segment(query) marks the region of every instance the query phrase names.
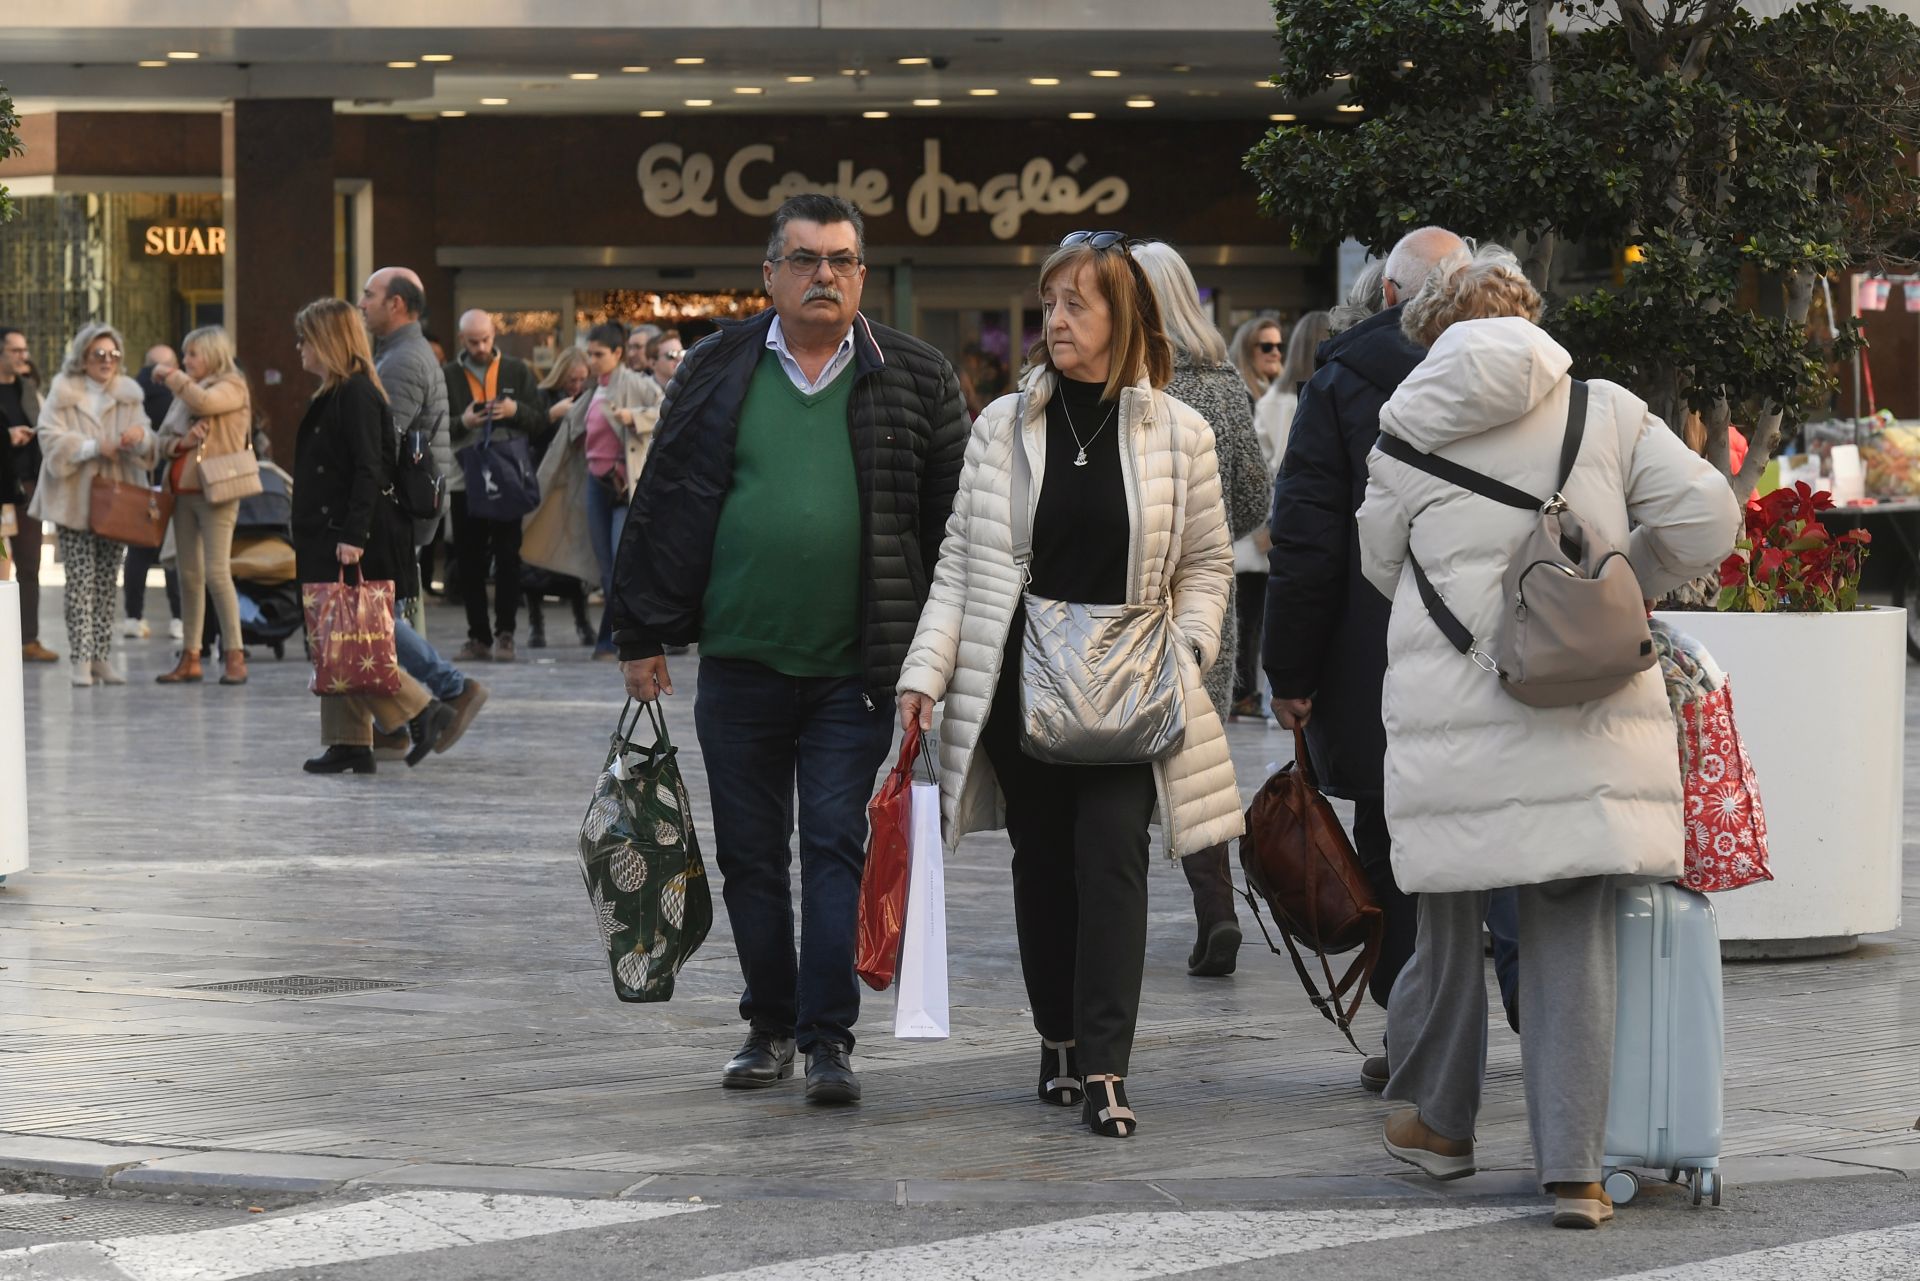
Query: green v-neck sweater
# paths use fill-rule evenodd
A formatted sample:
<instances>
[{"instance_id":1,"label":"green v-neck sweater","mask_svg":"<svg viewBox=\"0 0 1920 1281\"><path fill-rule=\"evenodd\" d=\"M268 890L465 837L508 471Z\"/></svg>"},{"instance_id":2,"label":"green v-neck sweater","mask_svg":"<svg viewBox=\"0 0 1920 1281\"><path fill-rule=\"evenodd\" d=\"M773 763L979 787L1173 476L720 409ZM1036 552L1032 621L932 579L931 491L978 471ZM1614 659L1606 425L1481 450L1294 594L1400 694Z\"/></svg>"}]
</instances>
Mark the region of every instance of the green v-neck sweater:
<instances>
[{"instance_id":1,"label":"green v-neck sweater","mask_svg":"<svg viewBox=\"0 0 1920 1281\"><path fill-rule=\"evenodd\" d=\"M754 661L793 677L842 677L860 675L860 585L862 528L859 487L848 424L848 405L854 378L851 364L827 387L808 395L795 387L772 350L766 350L758 362L740 412L731 487L719 515L700 638L701 656Z\"/></svg>"}]
</instances>

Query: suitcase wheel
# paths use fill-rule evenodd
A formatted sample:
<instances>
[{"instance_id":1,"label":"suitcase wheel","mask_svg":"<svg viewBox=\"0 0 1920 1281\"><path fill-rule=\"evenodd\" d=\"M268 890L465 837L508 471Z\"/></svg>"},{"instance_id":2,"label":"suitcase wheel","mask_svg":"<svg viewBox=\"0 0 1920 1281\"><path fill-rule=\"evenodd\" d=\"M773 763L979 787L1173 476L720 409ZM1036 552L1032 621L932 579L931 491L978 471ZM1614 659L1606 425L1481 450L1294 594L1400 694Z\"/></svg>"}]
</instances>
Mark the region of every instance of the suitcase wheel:
<instances>
[{"instance_id":1,"label":"suitcase wheel","mask_svg":"<svg viewBox=\"0 0 1920 1281\"><path fill-rule=\"evenodd\" d=\"M1724 1181L1719 1172L1715 1170L1706 1173L1705 1178L1709 1182L1711 1202L1712 1206L1719 1207L1722 1203L1722 1195L1724 1187Z\"/></svg>"},{"instance_id":2,"label":"suitcase wheel","mask_svg":"<svg viewBox=\"0 0 1920 1281\"><path fill-rule=\"evenodd\" d=\"M1640 1180L1636 1174L1628 1170L1617 1170L1608 1174L1604 1182L1604 1190L1615 1205L1622 1205L1630 1203L1638 1193L1640 1188Z\"/></svg>"}]
</instances>

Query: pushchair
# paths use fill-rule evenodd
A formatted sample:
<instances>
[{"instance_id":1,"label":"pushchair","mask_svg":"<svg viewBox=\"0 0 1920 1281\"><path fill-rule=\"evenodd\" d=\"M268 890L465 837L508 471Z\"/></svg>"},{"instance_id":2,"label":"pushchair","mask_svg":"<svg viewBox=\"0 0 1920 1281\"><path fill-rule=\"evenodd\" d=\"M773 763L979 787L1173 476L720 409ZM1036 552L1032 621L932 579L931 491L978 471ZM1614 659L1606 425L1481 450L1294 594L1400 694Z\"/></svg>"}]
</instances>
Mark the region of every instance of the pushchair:
<instances>
[{"instance_id":1,"label":"pushchair","mask_svg":"<svg viewBox=\"0 0 1920 1281\"><path fill-rule=\"evenodd\" d=\"M261 493L241 500L231 548L230 564L240 610L243 644L269 647L277 659L283 659L287 640L303 628L304 620L291 535L291 475L265 459L260 464ZM203 657L211 657L216 628L212 628L202 646ZM214 617L210 600L207 617Z\"/></svg>"}]
</instances>

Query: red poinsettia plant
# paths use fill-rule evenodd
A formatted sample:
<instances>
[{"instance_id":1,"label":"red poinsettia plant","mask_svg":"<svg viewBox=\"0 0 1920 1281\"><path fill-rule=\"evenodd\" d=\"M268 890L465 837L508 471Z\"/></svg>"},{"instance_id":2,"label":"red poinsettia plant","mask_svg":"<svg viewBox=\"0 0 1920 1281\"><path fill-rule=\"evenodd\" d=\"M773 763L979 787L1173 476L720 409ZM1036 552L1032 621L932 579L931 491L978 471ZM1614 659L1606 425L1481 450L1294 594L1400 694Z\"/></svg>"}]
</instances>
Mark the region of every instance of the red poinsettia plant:
<instances>
[{"instance_id":1,"label":"red poinsettia plant","mask_svg":"<svg viewBox=\"0 0 1920 1281\"><path fill-rule=\"evenodd\" d=\"M1745 535L1735 543L1735 551L1720 565L1717 609L1732 612L1832 612L1853 610L1857 606L1858 590L1870 536L1863 528L1832 534L1818 517L1835 506L1828 491L1814 492L1804 481L1750 501L1745 511Z\"/></svg>"}]
</instances>

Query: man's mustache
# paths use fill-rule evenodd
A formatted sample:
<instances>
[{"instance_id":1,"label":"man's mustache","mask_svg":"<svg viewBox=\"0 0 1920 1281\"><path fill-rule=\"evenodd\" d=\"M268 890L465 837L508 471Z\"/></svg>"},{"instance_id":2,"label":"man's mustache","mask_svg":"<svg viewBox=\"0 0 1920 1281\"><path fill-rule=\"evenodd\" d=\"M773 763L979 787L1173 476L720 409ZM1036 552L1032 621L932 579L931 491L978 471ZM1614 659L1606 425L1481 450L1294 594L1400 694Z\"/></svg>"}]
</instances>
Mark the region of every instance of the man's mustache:
<instances>
[{"instance_id":1,"label":"man's mustache","mask_svg":"<svg viewBox=\"0 0 1920 1281\"><path fill-rule=\"evenodd\" d=\"M831 301L838 303L845 301L842 294L835 286L824 284L814 284L809 287L803 298L803 303L820 299Z\"/></svg>"}]
</instances>

